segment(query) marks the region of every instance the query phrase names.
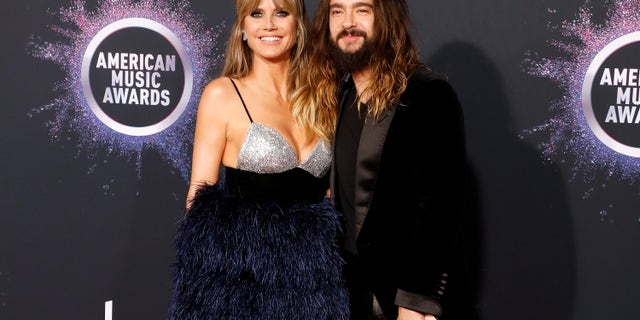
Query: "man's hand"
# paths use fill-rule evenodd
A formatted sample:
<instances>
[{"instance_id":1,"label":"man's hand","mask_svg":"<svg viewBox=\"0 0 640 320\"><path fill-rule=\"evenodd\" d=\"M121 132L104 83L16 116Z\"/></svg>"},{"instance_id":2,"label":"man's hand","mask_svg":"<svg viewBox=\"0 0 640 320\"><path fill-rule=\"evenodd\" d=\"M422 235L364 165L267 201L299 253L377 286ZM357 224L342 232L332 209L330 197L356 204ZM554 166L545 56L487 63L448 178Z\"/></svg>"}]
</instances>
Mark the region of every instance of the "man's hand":
<instances>
[{"instance_id":1,"label":"man's hand","mask_svg":"<svg viewBox=\"0 0 640 320\"><path fill-rule=\"evenodd\" d=\"M432 315L426 315L416 311L409 309L401 307L399 307L398 312L398 316L397 320L438 320Z\"/></svg>"}]
</instances>

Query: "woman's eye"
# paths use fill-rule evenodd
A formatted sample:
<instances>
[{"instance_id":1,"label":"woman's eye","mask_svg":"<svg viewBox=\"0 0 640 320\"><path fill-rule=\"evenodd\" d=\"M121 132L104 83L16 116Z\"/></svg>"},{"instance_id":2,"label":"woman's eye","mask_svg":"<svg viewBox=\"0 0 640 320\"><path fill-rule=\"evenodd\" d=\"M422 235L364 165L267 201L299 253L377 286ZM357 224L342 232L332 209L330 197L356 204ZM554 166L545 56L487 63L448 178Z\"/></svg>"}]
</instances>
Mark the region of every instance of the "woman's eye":
<instances>
[{"instance_id":1,"label":"woman's eye","mask_svg":"<svg viewBox=\"0 0 640 320\"><path fill-rule=\"evenodd\" d=\"M253 17L262 17L262 12L259 11L255 11L251 13L250 16Z\"/></svg>"},{"instance_id":2,"label":"woman's eye","mask_svg":"<svg viewBox=\"0 0 640 320\"><path fill-rule=\"evenodd\" d=\"M288 11L284 10L278 10L280 11L276 12L276 16L282 17L286 17L290 15L290 13Z\"/></svg>"}]
</instances>

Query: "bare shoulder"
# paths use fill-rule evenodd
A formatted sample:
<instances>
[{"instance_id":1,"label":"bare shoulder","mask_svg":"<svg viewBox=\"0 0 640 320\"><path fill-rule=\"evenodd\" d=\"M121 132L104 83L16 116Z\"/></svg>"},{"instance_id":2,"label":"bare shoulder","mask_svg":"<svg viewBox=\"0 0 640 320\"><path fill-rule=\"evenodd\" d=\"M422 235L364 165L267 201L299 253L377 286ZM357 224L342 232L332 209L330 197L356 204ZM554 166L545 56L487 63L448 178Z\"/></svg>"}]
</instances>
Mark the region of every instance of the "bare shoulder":
<instances>
[{"instance_id":1,"label":"bare shoulder","mask_svg":"<svg viewBox=\"0 0 640 320\"><path fill-rule=\"evenodd\" d=\"M215 101L218 100L229 100L235 93L232 83L230 78L224 77L219 77L209 82L205 87L202 94L202 99L211 100Z\"/></svg>"},{"instance_id":2,"label":"bare shoulder","mask_svg":"<svg viewBox=\"0 0 640 320\"><path fill-rule=\"evenodd\" d=\"M202 93L199 106L199 113L214 113L220 116L228 113L231 108L228 107L231 105L237 103L237 94L236 94L230 79L226 77L220 77L213 80L206 85Z\"/></svg>"}]
</instances>

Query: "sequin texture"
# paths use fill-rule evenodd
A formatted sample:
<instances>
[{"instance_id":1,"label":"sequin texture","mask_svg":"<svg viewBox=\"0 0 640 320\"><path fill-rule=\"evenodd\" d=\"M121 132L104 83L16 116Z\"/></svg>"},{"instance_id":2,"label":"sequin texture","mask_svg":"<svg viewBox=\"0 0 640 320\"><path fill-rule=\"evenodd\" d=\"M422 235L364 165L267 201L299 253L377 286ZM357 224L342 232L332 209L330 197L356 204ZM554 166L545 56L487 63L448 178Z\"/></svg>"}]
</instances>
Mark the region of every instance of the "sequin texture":
<instances>
[{"instance_id":1,"label":"sequin texture","mask_svg":"<svg viewBox=\"0 0 640 320\"><path fill-rule=\"evenodd\" d=\"M274 129L252 121L238 156L237 168L258 173L274 173L283 172L298 167L308 172L317 177L321 177L327 173L329 169L331 161L331 149L329 145L326 141L319 141L310 154L302 163L298 163L297 157L293 149L287 141Z\"/></svg>"}]
</instances>

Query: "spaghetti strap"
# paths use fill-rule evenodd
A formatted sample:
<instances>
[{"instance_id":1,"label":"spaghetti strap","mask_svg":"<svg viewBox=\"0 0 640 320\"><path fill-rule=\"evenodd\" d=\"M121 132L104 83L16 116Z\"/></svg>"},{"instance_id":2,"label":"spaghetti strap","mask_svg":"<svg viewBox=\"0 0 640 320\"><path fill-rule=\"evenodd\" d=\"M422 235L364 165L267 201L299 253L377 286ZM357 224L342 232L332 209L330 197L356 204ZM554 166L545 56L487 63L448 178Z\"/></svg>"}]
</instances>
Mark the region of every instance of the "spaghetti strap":
<instances>
[{"instance_id":1,"label":"spaghetti strap","mask_svg":"<svg viewBox=\"0 0 640 320\"><path fill-rule=\"evenodd\" d=\"M234 79L229 78L233 85L241 101L247 115L252 124L253 122L252 118L241 95L237 86L233 80Z\"/></svg>"}]
</instances>

